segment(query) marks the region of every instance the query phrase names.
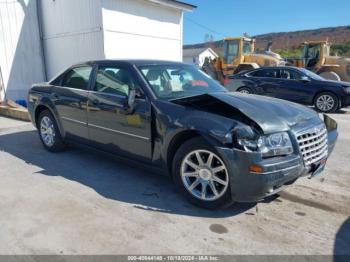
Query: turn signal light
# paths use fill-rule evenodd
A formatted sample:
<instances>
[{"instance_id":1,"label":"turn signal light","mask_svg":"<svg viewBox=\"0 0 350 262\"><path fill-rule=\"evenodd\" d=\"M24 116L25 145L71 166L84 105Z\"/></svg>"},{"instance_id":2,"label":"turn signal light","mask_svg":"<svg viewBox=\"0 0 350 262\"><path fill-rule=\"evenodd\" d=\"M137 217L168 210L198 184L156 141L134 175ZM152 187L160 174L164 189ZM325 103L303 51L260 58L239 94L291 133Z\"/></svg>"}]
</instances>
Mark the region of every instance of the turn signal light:
<instances>
[{"instance_id":1,"label":"turn signal light","mask_svg":"<svg viewBox=\"0 0 350 262\"><path fill-rule=\"evenodd\" d=\"M257 173L262 173L263 172L263 168L257 165L251 165L250 168L250 172Z\"/></svg>"}]
</instances>

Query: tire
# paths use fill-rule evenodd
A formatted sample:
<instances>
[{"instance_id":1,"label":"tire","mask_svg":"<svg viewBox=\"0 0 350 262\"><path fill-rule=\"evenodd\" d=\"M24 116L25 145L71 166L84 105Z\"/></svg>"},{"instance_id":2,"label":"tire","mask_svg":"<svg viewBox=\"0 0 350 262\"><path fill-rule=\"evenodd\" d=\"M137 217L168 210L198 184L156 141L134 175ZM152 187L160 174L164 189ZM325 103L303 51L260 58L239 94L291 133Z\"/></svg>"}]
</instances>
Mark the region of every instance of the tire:
<instances>
[{"instance_id":1,"label":"tire","mask_svg":"<svg viewBox=\"0 0 350 262\"><path fill-rule=\"evenodd\" d=\"M237 92L247 94L253 94L253 92L250 88L246 87L241 87L243 88L239 88L237 91Z\"/></svg>"},{"instance_id":2,"label":"tire","mask_svg":"<svg viewBox=\"0 0 350 262\"><path fill-rule=\"evenodd\" d=\"M186 141L176 152L172 165L172 173L175 184L180 193L193 204L202 208L211 209L216 209L226 207L232 204L230 185L230 178L227 167L224 161L214 148L201 138L193 138L193 139ZM196 153L198 153L203 162L200 166ZM209 156L212 156L211 164L209 164ZM184 176L185 173L189 174L193 173L189 176ZM186 160L190 160L191 164L190 166ZM203 187L205 187L205 193L203 196ZM198 168L198 169L193 168L193 164Z\"/></svg>"},{"instance_id":3,"label":"tire","mask_svg":"<svg viewBox=\"0 0 350 262\"><path fill-rule=\"evenodd\" d=\"M322 92L315 97L314 101L314 105L317 110L324 113L332 113L338 110L339 106L339 101L338 97L334 94L329 92Z\"/></svg>"},{"instance_id":4,"label":"tire","mask_svg":"<svg viewBox=\"0 0 350 262\"><path fill-rule=\"evenodd\" d=\"M50 111L46 110L45 110L40 113L38 120L38 131L40 139L45 149L51 152L59 152L64 150L65 149L65 145L61 135L54 117L53 116Z\"/></svg>"}]
</instances>

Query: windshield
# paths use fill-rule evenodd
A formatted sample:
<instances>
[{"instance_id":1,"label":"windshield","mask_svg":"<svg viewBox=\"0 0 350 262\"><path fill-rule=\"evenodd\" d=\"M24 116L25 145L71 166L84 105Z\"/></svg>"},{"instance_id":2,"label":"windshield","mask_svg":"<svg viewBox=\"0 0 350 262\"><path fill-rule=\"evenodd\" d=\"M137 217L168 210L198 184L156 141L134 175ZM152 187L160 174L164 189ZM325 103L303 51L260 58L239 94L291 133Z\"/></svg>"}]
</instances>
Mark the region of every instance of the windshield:
<instances>
[{"instance_id":1,"label":"windshield","mask_svg":"<svg viewBox=\"0 0 350 262\"><path fill-rule=\"evenodd\" d=\"M326 79L324 79L324 78L320 76L313 72L303 68L299 68L303 73L312 79L321 81Z\"/></svg>"},{"instance_id":2,"label":"windshield","mask_svg":"<svg viewBox=\"0 0 350 262\"><path fill-rule=\"evenodd\" d=\"M236 59L238 57L239 49L239 41L237 40L226 40L224 46L224 59L226 64L231 64L235 58Z\"/></svg>"},{"instance_id":3,"label":"windshield","mask_svg":"<svg viewBox=\"0 0 350 262\"><path fill-rule=\"evenodd\" d=\"M152 89L158 98L168 100L184 97L216 92L226 92L226 89L203 72L190 65L184 65L181 64L177 65L150 65L138 67L150 85Z\"/></svg>"}]
</instances>

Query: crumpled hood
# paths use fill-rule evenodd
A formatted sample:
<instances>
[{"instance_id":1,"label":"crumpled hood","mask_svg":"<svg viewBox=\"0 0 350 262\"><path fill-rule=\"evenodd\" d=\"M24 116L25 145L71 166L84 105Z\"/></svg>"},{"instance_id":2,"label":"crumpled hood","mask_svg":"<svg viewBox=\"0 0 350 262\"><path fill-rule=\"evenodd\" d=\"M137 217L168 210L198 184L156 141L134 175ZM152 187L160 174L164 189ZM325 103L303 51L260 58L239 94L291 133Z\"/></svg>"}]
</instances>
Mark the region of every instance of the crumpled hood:
<instances>
[{"instance_id":1,"label":"crumpled hood","mask_svg":"<svg viewBox=\"0 0 350 262\"><path fill-rule=\"evenodd\" d=\"M195 107L196 109L205 111L239 121L243 122L249 125L249 121L254 121L262 130L266 134L288 130L296 124L301 124L312 119L315 123L322 122L317 113L314 111L304 106L283 100L256 95L224 92L219 93L213 93L190 97L180 98L171 101L174 103Z\"/></svg>"},{"instance_id":2,"label":"crumpled hood","mask_svg":"<svg viewBox=\"0 0 350 262\"><path fill-rule=\"evenodd\" d=\"M213 93L208 95L210 95L223 102L228 104L237 109L258 124L262 129L266 133L279 132L277 131L287 130L298 123L304 122L314 118L319 118L317 113L311 109L301 105L283 100L261 96L248 94L232 93Z\"/></svg>"}]
</instances>

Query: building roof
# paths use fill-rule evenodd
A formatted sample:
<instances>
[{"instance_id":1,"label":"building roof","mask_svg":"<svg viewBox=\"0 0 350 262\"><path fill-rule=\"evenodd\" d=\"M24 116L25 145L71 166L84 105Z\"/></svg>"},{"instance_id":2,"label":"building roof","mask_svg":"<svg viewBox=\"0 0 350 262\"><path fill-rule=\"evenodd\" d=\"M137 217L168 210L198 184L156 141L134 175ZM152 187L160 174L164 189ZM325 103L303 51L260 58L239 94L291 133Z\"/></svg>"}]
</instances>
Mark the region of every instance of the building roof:
<instances>
[{"instance_id":1,"label":"building roof","mask_svg":"<svg viewBox=\"0 0 350 262\"><path fill-rule=\"evenodd\" d=\"M169 6L174 8L174 7L179 9L187 11L191 11L196 8L197 8L197 6L180 1L176 0L147 0L158 4Z\"/></svg>"},{"instance_id":2,"label":"building roof","mask_svg":"<svg viewBox=\"0 0 350 262\"><path fill-rule=\"evenodd\" d=\"M183 49L183 57L194 57L198 56L205 51L208 50L214 55L217 57L219 56L210 48L192 48L190 49Z\"/></svg>"}]
</instances>

